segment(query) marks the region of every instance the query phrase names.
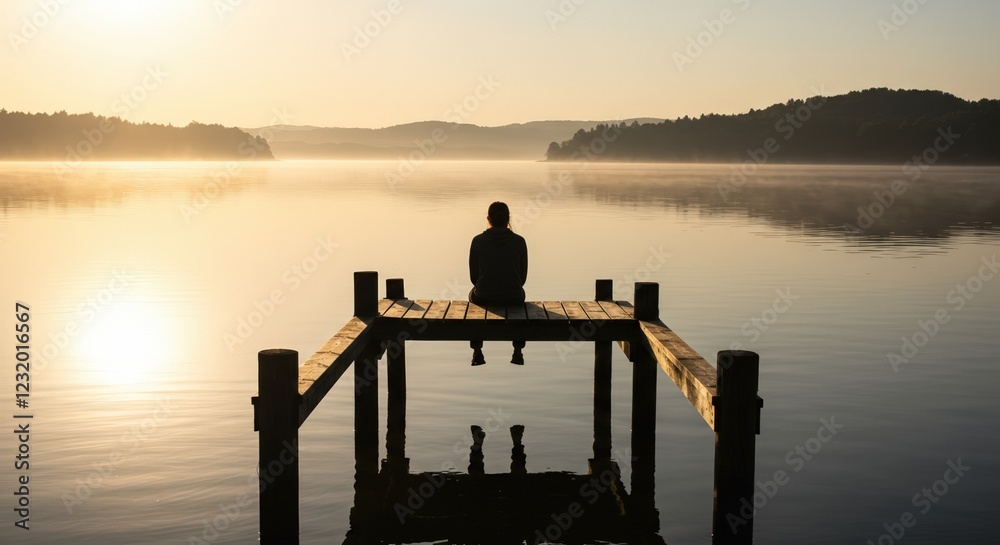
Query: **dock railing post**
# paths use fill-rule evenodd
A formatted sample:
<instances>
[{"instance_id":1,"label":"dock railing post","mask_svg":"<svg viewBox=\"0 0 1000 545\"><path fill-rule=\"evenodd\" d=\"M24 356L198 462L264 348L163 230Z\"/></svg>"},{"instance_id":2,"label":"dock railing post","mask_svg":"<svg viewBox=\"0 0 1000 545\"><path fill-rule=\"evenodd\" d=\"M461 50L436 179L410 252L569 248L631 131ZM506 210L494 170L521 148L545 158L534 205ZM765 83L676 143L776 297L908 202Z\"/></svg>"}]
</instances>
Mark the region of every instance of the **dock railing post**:
<instances>
[{"instance_id":1,"label":"dock railing post","mask_svg":"<svg viewBox=\"0 0 1000 545\"><path fill-rule=\"evenodd\" d=\"M378 456L379 448L378 425L378 360L380 348L378 339L370 341L361 351L354 364L355 414L355 445L356 473L361 477L377 475L378 470ZM378 272L354 272L355 316L361 318L374 318L378 308Z\"/></svg>"},{"instance_id":2,"label":"dock railing post","mask_svg":"<svg viewBox=\"0 0 1000 545\"><path fill-rule=\"evenodd\" d=\"M611 390L612 368L612 353L613 347L611 341L595 341L594 400L594 441L593 446L595 467L605 468L609 466L611 459ZM595 301L613 301L613 281L600 279L596 280Z\"/></svg>"},{"instance_id":3,"label":"dock railing post","mask_svg":"<svg viewBox=\"0 0 1000 545\"><path fill-rule=\"evenodd\" d=\"M260 541L262 545L299 544L299 502L298 433L300 397L298 391L298 352L291 350L275 349L261 351L258 355L258 398L256 403L259 431L259 464L258 468L260 499L259 507Z\"/></svg>"},{"instance_id":4,"label":"dock railing post","mask_svg":"<svg viewBox=\"0 0 1000 545\"><path fill-rule=\"evenodd\" d=\"M654 356L639 343L633 343L630 352L633 362L632 401L632 441L633 495L644 508L639 511L652 516L655 512L654 489L656 409L656 381L658 373L658 365ZM659 320L659 287L657 283L645 282L636 282L634 291L635 305L635 319L649 321Z\"/></svg>"},{"instance_id":5,"label":"dock railing post","mask_svg":"<svg viewBox=\"0 0 1000 545\"><path fill-rule=\"evenodd\" d=\"M406 471L405 444L406 410L406 397L405 340L400 337L386 341L387 373L388 392L387 403L387 418L386 455L389 466L394 470ZM404 299L405 295L403 279L386 279L386 298L394 300Z\"/></svg>"},{"instance_id":6,"label":"dock railing post","mask_svg":"<svg viewBox=\"0 0 1000 545\"><path fill-rule=\"evenodd\" d=\"M759 368L759 354L747 351L719 351L717 362L717 398L715 404L715 451L713 529L713 545L744 545L753 543L753 507L755 463L755 437L757 430L759 405L757 399ZM750 502L750 509L744 509L743 501Z\"/></svg>"}]
</instances>

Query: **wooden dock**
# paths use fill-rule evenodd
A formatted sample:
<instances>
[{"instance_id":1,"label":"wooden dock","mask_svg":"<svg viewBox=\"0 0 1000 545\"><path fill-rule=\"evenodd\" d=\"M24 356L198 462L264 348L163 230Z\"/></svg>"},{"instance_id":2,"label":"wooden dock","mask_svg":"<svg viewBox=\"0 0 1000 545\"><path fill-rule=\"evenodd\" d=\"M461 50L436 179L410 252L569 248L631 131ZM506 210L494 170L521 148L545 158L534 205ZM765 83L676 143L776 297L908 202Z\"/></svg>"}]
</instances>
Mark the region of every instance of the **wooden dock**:
<instances>
[{"instance_id":1,"label":"wooden dock","mask_svg":"<svg viewBox=\"0 0 1000 545\"><path fill-rule=\"evenodd\" d=\"M355 316L299 367L298 354L292 350L264 350L258 356L259 395L254 396L254 431L259 431L260 513L261 544L298 543L298 429L352 364L355 388L355 463L359 489L383 490L383 504L389 489L378 484L389 467L394 475L407 466L405 455L405 346L408 341L469 341L594 342L595 352L594 417L594 451L591 468L611 466L611 345L619 343L632 365L632 488L624 518L655 513L652 479L655 455L655 411L657 367L671 379L715 434L715 497L713 509L713 544L752 544L753 520L741 514L742 501L753 502L755 435L759 433L761 400L757 395L759 359L755 352L721 351L714 368L659 319L659 286L655 283L635 283L634 303L613 300L613 282L598 279L593 301L545 301L506 306L479 306L466 301L407 299L401 278L386 280L386 297L379 299L377 272L355 272ZM383 357L387 357L388 416L385 464L379 464L378 361ZM395 530L389 542L408 542L410 537L430 535L424 529L410 536L404 524ZM448 505L444 491L434 499Z\"/></svg>"}]
</instances>

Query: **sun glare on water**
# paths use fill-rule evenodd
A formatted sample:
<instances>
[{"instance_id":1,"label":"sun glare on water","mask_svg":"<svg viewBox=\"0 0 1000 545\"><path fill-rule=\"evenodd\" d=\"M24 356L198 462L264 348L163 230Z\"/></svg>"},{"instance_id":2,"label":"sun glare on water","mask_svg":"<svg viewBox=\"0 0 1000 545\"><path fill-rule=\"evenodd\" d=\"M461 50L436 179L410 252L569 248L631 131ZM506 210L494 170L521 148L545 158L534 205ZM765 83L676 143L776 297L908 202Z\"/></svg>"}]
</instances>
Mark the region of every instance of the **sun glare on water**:
<instances>
[{"instance_id":1,"label":"sun glare on water","mask_svg":"<svg viewBox=\"0 0 1000 545\"><path fill-rule=\"evenodd\" d=\"M164 371L172 353L170 338L176 332L167 318L156 311L156 306L141 302L123 301L114 302L99 312L92 322L87 324L81 333L78 355L81 370L86 377L104 384L126 385L151 381L157 373Z\"/></svg>"}]
</instances>

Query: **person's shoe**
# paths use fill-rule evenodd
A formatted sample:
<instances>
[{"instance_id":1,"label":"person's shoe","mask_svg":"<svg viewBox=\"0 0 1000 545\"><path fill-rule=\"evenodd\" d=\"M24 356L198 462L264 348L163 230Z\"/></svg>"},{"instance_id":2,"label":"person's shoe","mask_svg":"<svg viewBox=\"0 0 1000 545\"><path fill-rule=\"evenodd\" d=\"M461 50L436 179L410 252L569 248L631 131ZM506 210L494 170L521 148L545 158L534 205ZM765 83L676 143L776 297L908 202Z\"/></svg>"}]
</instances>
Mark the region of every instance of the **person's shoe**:
<instances>
[{"instance_id":1,"label":"person's shoe","mask_svg":"<svg viewBox=\"0 0 1000 545\"><path fill-rule=\"evenodd\" d=\"M482 351L478 349L475 349L473 355L471 365L474 366L484 365L486 363L484 355Z\"/></svg>"},{"instance_id":2,"label":"person's shoe","mask_svg":"<svg viewBox=\"0 0 1000 545\"><path fill-rule=\"evenodd\" d=\"M511 363L517 365L524 365L524 358L521 349L514 349L512 356Z\"/></svg>"}]
</instances>

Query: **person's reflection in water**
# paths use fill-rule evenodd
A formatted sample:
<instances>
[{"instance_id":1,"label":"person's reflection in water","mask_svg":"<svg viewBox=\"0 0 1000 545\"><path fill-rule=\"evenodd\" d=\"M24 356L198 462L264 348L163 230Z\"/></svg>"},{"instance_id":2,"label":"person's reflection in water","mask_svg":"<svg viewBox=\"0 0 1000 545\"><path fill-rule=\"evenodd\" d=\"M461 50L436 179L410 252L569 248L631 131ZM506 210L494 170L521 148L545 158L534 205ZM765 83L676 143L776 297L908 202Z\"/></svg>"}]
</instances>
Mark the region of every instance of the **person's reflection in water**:
<instances>
[{"instance_id":1,"label":"person's reflection in water","mask_svg":"<svg viewBox=\"0 0 1000 545\"><path fill-rule=\"evenodd\" d=\"M470 276L473 287L469 294L470 302L481 306L494 305L523 304L526 297L523 287L526 281L528 262L527 248L525 239L512 231L510 224L510 212L507 204L497 201L489 205L487 217L489 228L472 239L469 258ZM472 365L476 366L486 364L482 350L483 340L472 340L469 345L473 350ZM524 341L514 341L511 363L518 365L524 365L522 349L525 345Z\"/></svg>"},{"instance_id":2,"label":"person's reflection in water","mask_svg":"<svg viewBox=\"0 0 1000 545\"><path fill-rule=\"evenodd\" d=\"M481 475L485 473L484 466L484 455L482 450L483 444L486 434L484 430L478 425L472 425L471 428L473 443L470 449L470 455L468 471L470 475Z\"/></svg>"},{"instance_id":3,"label":"person's reflection in water","mask_svg":"<svg viewBox=\"0 0 1000 545\"><path fill-rule=\"evenodd\" d=\"M510 468L511 474L523 475L527 474L526 465L526 459L525 448L522 442L523 434L525 429L523 425L515 425L510 428L510 432L513 444L511 452L511 464Z\"/></svg>"}]
</instances>

